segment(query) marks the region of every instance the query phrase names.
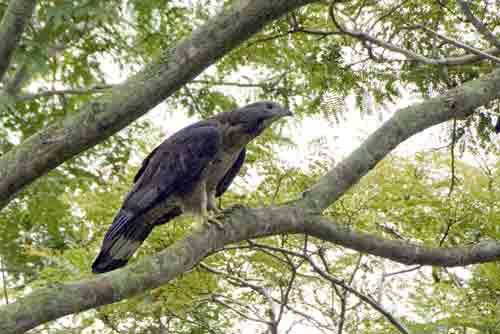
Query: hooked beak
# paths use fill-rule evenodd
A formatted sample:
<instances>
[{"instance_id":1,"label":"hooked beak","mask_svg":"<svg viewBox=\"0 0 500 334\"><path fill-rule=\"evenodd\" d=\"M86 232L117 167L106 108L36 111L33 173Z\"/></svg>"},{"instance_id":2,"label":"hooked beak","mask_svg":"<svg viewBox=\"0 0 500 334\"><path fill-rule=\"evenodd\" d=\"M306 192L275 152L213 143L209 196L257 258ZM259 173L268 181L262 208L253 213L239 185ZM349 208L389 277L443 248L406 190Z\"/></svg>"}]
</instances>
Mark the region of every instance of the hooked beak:
<instances>
[{"instance_id":1,"label":"hooked beak","mask_svg":"<svg viewBox=\"0 0 500 334\"><path fill-rule=\"evenodd\" d=\"M290 116L293 116L292 112L287 108L283 108L283 110L282 108L277 116L278 116L278 118Z\"/></svg>"}]
</instances>

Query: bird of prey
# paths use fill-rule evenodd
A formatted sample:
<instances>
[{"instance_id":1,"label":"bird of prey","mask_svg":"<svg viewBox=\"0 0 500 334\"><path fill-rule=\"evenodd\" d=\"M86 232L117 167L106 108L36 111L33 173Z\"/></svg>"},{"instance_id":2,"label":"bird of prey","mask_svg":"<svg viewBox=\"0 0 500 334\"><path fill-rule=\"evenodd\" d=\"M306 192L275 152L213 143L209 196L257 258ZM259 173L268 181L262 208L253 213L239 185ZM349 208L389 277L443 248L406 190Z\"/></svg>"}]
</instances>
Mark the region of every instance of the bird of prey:
<instances>
[{"instance_id":1,"label":"bird of prey","mask_svg":"<svg viewBox=\"0 0 500 334\"><path fill-rule=\"evenodd\" d=\"M282 117L291 115L290 111L275 102L264 101L251 104L230 112L221 113L213 117L188 126L169 137L148 155L134 179L134 184L104 238L100 252L92 266L93 273L103 273L124 266L136 250L147 237L155 226L163 224L183 213L191 213L205 222L210 222L209 211L217 211L215 199L220 196L227 190L243 164L245 157L245 146L272 123Z\"/></svg>"}]
</instances>

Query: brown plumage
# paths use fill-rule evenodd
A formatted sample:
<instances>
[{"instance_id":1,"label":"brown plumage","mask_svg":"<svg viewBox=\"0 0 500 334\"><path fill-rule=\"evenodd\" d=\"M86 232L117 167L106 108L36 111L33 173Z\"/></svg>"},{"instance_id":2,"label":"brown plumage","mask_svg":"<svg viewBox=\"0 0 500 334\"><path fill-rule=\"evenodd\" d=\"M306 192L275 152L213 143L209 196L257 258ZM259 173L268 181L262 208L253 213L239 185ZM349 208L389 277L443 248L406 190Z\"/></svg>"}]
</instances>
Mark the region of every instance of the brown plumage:
<instances>
[{"instance_id":1,"label":"brown plumage","mask_svg":"<svg viewBox=\"0 0 500 334\"><path fill-rule=\"evenodd\" d=\"M124 266L135 251L147 237L155 226L166 223L171 219L185 212L189 212L208 220L207 210L217 211L215 199L223 194L228 188L237 174L245 159L245 146L274 121L284 116L292 115L290 112L275 102L258 102L230 112L222 113L211 118L188 126L168 138L148 155L134 179L134 185L126 197L103 241L101 251L92 266L93 273L102 273Z\"/></svg>"}]
</instances>

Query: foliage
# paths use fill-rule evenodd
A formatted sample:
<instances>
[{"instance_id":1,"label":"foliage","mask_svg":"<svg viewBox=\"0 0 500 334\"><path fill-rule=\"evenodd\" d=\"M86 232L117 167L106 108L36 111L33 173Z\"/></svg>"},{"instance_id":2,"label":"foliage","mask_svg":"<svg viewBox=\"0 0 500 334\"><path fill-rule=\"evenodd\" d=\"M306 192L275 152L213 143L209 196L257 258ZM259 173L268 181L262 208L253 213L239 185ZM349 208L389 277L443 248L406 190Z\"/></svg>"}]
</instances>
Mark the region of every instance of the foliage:
<instances>
[{"instance_id":1,"label":"foliage","mask_svg":"<svg viewBox=\"0 0 500 334\"><path fill-rule=\"evenodd\" d=\"M412 268L407 272L395 273L408 269L385 260L360 254L317 240L291 235L241 243L211 256L201 266L166 286L121 303L110 305L43 326L52 333L238 333L245 324L266 332L274 321L282 333L288 326L321 332L370 333L396 333L386 317L337 283L327 279L307 261L314 260L323 271L377 301L415 333L498 333L499 264L494 263L453 270L438 268ZM465 39L481 50L492 46L484 39L473 39L477 32L461 18L459 3L427 0L409 1L358 1L340 2L334 6L336 17L331 17L329 1L321 1L291 13L258 33L160 106L174 116L205 118L248 102L263 99L277 100L292 109L298 120L310 117L341 124L351 112L381 115L402 98L423 99L490 72L496 64L485 60L447 66L419 60L415 55L431 60L454 59L465 52L431 32L438 32L458 41ZM93 1L41 0L23 36L5 78L0 83L0 156L44 127L80 111L81 107L172 47L212 15L235 1ZM130 184L141 159L164 137L151 118L139 120L123 131L45 175L15 198L0 216L0 269L2 276L4 302L11 301L38 287L91 277L88 269L104 234ZM410 159L393 156L384 161L324 214L352 229L431 246L457 246L500 237L500 198L498 152L493 124L498 116L498 102L494 102L445 132L447 149L476 164L461 161L447 153L419 153ZM220 202L223 209L237 204L259 207L287 202L296 198L331 167L330 162L340 160L325 149L306 166L291 167L276 158L281 150L295 146L298 142L282 122L249 146L247 163L239 180ZM156 230L137 254L138 258L157 253L192 230L190 218L182 218ZM490 8L471 2L471 9L491 31L499 31L498 4ZM359 37L355 32L362 32L412 52L407 55ZM0 0L0 18L8 3Z\"/></svg>"}]
</instances>

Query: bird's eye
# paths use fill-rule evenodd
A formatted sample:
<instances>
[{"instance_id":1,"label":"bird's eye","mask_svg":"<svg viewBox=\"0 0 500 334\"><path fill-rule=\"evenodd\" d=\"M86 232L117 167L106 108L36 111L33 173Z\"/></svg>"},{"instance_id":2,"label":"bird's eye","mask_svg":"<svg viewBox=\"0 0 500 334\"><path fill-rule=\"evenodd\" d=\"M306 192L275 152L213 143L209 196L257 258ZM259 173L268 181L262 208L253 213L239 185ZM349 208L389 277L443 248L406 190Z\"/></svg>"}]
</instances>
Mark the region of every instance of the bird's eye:
<instances>
[{"instance_id":1,"label":"bird's eye","mask_svg":"<svg viewBox=\"0 0 500 334\"><path fill-rule=\"evenodd\" d=\"M273 105L271 103L267 103L266 105L266 109L273 109Z\"/></svg>"}]
</instances>

